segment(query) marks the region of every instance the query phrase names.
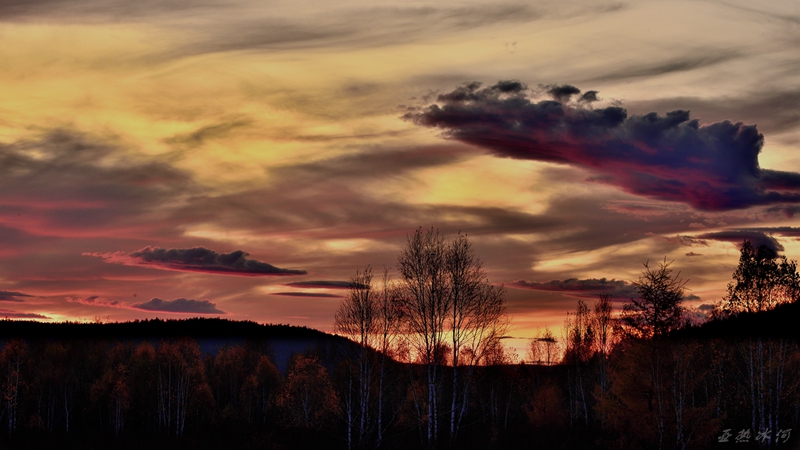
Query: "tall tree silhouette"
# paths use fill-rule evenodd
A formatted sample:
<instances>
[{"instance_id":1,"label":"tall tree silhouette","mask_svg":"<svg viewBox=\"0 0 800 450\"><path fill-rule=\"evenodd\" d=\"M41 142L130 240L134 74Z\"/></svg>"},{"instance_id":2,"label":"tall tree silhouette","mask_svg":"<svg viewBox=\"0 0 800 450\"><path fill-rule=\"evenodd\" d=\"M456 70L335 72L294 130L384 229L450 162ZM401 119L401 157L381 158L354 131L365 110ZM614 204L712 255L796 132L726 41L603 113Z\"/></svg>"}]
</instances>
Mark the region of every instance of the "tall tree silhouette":
<instances>
[{"instance_id":1,"label":"tall tree silhouette","mask_svg":"<svg viewBox=\"0 0 800 450\"><path fill-rule=\"evenodd\" d=\"M680 273L673 275L673 271L670 267L673 262L667 262L666 258L655 268L651 268L648 261L644 263L644 269L638 280L634 284L639 294L623 307L622 322L626 327L628 333L635 337L652 338L662 337L681 324L684 312L682 304L686 281L679 277Z\"/></svg>"},{"instance_id":2,"label":"tall tree silhouette","mask_svg":"<svg viewBox=\"0 0 800 450\"><path fill-rule=\"evenodd\" d=\"M756 312L763 311L773 308L779 304L796 301L800 292L800 275L798 275L795 261L789 260L763 244L755 250L749 241L743 241L739 263L732 276L733 280L728 285L728 291L722 302L722 315L733 315L743 312Z\"/></svg>"}]
</instances>

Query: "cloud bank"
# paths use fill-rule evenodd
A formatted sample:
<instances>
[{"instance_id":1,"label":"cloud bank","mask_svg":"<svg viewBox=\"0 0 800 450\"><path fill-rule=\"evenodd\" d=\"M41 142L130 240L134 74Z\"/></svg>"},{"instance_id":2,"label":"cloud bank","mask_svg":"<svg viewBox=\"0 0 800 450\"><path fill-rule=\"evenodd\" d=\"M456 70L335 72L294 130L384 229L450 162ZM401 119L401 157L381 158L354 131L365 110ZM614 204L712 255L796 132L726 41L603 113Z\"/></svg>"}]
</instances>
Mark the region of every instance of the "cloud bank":
<instances>
[{"instance_id":1,"label":"cloud bank","mask_svg":"<svg viewBox=\"0 0 800 450\"><path fill-rule=\"evenodd\" d=\"M15 319L43 319L48 320L51 318L42 314L32 313L25 313L7 310L0 310L0 317L4 318Z\"/></svg>"},{"instance_id":2,"label":"cloud bank","mask_svg":"<svg viewBox=\"0 0 800 450\"><path fill-rule=\"evenodd\" d=\"M106 262L126 265L152 267L156 269L244 276L280 276L303 275L308 273L304 270L285 269L277 267L270 264L246 258L249 254L240 250L228 253L219 253L203 247L165 249L158 247L146 247L140 250L129 253L120 252L108 253L88 253L84 255L102 257Z\"/></svg>"},{"instance_id":3,"label":"cloud bank","mask_svg":"<svg viewBox=\"0 0 800 450\"><path fill-rule=\"evenodd\" d=\"M23 302L23 298L28 297L34 297L31 295L25 294L20 292L10 291L0 291L0 301Z\"/></svg>"},{"instance_id":4,"label":"cloud bank","mask_svg":"<svg viewBox=\"0 0 800 450\"><path fill-rule=\"evenodd\" d=\"M502 81L484 89L479 82L472 82L438 97L438 103L406 114L404 118L421 126L442 129L446 137L488 149L498 156L570 165L588 170L595 175L590 180L616 186L629 193L655 199L685 203L699 210L719 211L746 208L750 206L800 202L800 173L761 169L757 159L765 139L754 125L725 121L701 125L699 120L690 118L689 111L676 110L661 116L655 112L629 116L624 108L613 106L595 109L589 106L598 96L594 90L580 96L580 90L570 85L544 87L553 100L533 101L536 93L518 81Z\"/></svg>"},{"instance_id":5,"label":"cloud bank","mask_svg":"<svg viewBox=\"0 0 800 450\"><path fill-rule=\"evenodd\" d=\"M512 288L527 289L549 292L561 292L572 297L585 298L594 298L601 294L606 293L610 294L613 299L620 300L627 300L639 296L635 286L625 281L612 279L608 281L606 278L594 279L583 279L571 278L563 280L553 280L545 282L538 282L522 280L515 281L505 285Z\"/></svg>"},{"instance_id":6,"label":"cloud bank","mask_svg":"<svg viewBox=\"0 0 800 450\"><path fill-rule=\"evenodd\" d=\"M334 294L323 293L309 292L277 292L269 294L271 295L283 296L298 297L323 298L343 298L343 296Z\"/></svg>"},{"instance_id":7,"label":"cloud bank","mask_svg":"<svg viewBox=\"0 0 800 450\"><path fill-rule=\"evenodd\" d=\"M152 298L150 301L132 305L133 308L148 311L154 311L174 313L214 314L227 314L216 308L216 304L207 300L199 300L180 298L173 300L164 300L157 298Z\"/></svg>"},{"instance_id":8,"label":"cloud bank","mask_svg":"<svg viewBox=\"0 0 800 450\"><path fill-rule=\"evenodd\" d=\"M286 283L284 284L285 286L307 288L316 289L349 289L353 284L349 281L320 280L310 280L308 281L301 281Z\"/></svg>"}]
</instances>

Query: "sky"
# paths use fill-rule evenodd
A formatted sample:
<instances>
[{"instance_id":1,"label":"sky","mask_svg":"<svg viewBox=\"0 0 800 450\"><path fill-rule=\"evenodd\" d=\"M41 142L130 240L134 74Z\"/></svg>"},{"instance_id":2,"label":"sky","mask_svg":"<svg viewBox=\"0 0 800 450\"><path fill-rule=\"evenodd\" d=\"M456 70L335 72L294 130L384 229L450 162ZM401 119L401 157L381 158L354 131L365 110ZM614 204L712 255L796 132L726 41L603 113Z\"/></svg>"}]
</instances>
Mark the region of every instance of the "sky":
<instances>
[{"instance_id":1,"label":"sky","mask_svg":"<svg viewBox=\"0 0 800 450\"><path fill-rule=\"evenodd\" d=\"M48 320L124 320L202 316L308 326L329 332L349 279L357 269L393 267L408 235L420 227L468 235L492 283L505 285L513 338L524 340L546 326L556 331L580 298L592 305L599 292L611 292L617 309L630 297L644 264L667 260L687 283L686 306L702 310L721 299L735 269L743 239L772 247L791 259L800 258L800 76L800 2L779 0L755 5L744 1L596 1L476 2L169 0L0 0L0 317Z\"/></svg>"}]
</instances>

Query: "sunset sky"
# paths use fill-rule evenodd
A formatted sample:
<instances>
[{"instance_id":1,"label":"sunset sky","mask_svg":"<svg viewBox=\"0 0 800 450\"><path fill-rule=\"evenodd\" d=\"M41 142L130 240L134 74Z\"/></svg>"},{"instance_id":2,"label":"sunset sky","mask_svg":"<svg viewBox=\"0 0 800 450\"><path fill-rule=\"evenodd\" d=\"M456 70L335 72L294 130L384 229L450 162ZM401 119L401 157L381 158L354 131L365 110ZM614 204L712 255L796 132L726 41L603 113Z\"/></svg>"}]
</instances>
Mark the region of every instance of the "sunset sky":
<instances>
[{"instance_id":1,"label":"sunset sky","mask_svg":"<svg viewBox=\"0 0 800 450\"><path fill-rule=\"evenodd\" d=\"M800 258L800 3L795 0L755 3L742 1L492 2L165 0L5 0L0 7L0 317L107 321L204 316L310 326L329 332L347 280L357 268L393 266L407 236L418 227L435 227L445 234L467 232L492 282L505 285L514 338L532 337L538 327L558 328L579 297L592 303L598 292L611 291L618 306L634 292L631 286L646 261L670 260L688 281L687 306L700 307L720 300L738 260L738 246L744 238L770 245L792 259Z\"/></svg>"}]
</instances>

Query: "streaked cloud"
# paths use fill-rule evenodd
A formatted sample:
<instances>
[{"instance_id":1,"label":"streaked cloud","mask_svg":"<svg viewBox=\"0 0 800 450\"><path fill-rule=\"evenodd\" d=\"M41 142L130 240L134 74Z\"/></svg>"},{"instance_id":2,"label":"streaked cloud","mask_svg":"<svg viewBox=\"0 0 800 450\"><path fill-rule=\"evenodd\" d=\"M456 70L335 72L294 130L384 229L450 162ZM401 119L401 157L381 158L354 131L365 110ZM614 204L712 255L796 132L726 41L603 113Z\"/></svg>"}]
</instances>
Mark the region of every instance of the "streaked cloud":
<instances>
[{"instance_id":1,"label":"streaked cloud","mask_svg":"<svg viewBox=\"0 0 800 450\"><path fill-rule=\"evenodd\" d=\"M110 263L154 268L158 269L191 272L200 272L226 275L249 276L280 276L303 275L308 273L304 270L280 268L267 263L247 258L249 254L243 251L239 250L228 253L220 253L202 247L165 249L157 247L146 247L138 251L127 253L123 252L107 253L88 253L84 255L99 257Z\"/></svg>"},{"instance_id":2,"label":"streaked cloud","mask_svg":"<svg viewBox=\"0 0 800 450\"><path fill-rule=\"evenodd\" d=\"M216 304L207 300L199 300L180 298L172 300L164 300L157 298L153 298L146 302L132 305L133 308L148 311L176 313L211 314L227 314L216 308Z\"/></svg>"},{"instance_id":3,"label":"streaked cloud","mask_svg":"<svg viewBox=\"0 0 800 450\"><path fill-rule=\"evenodd\" d=\"M333 289L348 289L353 286L352 282L348 281L324 280L320 280L314 281L311 280L307 281L299 281L287 283L283 284L286 286L304 288Z\"/></svg>"},{"instance_id":4,"label":"streaked cloud","mask_svg":"<svg viewBox=\"0 0 800 450\"><path fill-rule=\"evenodd\" d=\"M24 298L29 298L34 296L26 294L20 292L10 291L0 291L0 301L19 302L25 302Z\"/></svg>"},{"instance_id":5,"label":"streaked cloud","mask_svg":"<svg viewBox=\"0 0 800 450\"><path fill-rule=\"evenodd\" d=\"M540 282L521 280L506 284L508 287L520 289L528 289L549 292L560 292L573 297L584 298L596 298L601 294L609 294L613 299L620 300L627 300L638 296L638 292L635 285L622 280L617 280L613 279L609 280L605 278L595 279L583 279L571 278L562 280L553 280L545 282Z\"/></svg>"},{"instance_id":6,"label":"streaked cloud","mask_svg":"<svg viewBox=\"0 0 800 450\"><path fill-rule=\"evenodd\" d=\"M29 319L50 320L51 318L45 315L36 313L29 313L6 310L0 309L0 317L4 318L13 319Z\"/></svg>"},{"instance_id":7,"label":"streaked cloud","mask_svg":"<svg viewBox=\"0 0 800 450\"><path fill-rule=\"evenodd\" d=\"M269 294L272 295L280 296L297 297L322 298L344 298L344 296L335 294L322 293L318 292L273 292Z\"/></svg>"}]
</instances>

